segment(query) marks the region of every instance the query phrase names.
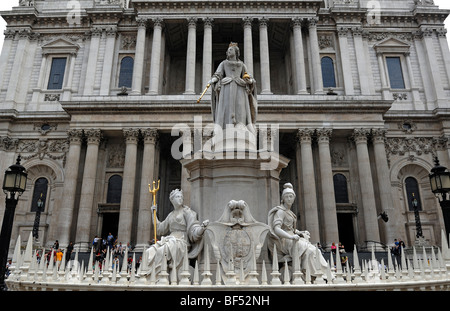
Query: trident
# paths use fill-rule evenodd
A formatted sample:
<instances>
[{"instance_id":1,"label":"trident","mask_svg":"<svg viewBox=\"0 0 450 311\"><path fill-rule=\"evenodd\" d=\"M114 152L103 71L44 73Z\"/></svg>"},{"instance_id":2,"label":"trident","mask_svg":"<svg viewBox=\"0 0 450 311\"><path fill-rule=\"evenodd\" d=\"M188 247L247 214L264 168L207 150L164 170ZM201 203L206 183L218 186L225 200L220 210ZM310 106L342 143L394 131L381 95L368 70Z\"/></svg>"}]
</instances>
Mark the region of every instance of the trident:
<instances>
[{"instance_id":1,"label":"trident","mask_svg":"<svg viewBox=\"0 0 450 311\"><path fill-rule=\"evenodd\" d=\"M150 183L149 185L149 191L153 196L153 205L157 206L156 201L156 194L160 188L160 180L158 180L158 185L156 189L155 182L154 180L153 182L153 186L152 188ZM156 244L157 238L157 233L156 222L157 224L156 215L156 209L152 212L154 212L153 219L154 217L154 238Z\"/></svg>"}]
</instances>

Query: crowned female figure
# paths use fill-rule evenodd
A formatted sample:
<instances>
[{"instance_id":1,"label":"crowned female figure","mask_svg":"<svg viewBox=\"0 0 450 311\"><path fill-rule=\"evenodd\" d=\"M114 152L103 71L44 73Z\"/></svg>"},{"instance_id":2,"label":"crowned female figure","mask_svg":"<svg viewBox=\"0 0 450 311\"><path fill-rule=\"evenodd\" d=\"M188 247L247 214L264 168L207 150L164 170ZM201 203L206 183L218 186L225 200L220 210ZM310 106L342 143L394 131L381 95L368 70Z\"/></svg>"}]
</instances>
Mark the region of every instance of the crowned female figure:
<instances>
[{"instance_id":1,"label":"crowned female figure","mask_svg":"<svg viewBox=\"0 0 450 311\"><path fill-rule=\"evenodd\" d=\"M181 267L185 255L188 255L188 259L197 257L203 246L203 234L210 221L206 220L201 225L197 219L197 214L187 206L183 205L183 194L181 190L175 188L171 193L169 198L175 209L167 216L165 220L161 222L156 218L157 228L157 234L162 238L154 244L147 250L148 262L149 267L155 266L156 274L161 270L162 260L166 260L171 263L173 269ZM156 206L152 206L152 210L156 210Z\"/></svg>"},{"instance_id":2,"label":"crowned female figure","mask_svg":"<svg viewBox=\"0 0 450 311\"><path fill-rule=\"evenodd\" d=\"M291 208L296 196L292 184L286 183L283 190L281 204L275 207L269 211L268 220L270 231L269 248L273 251L273 246L276 245L277 255L280 260L294 260L295 256L300 263L301 269L308 269L313 276L325 273L327 268L327 263L321 254L313 244L309 242L310 235L308 231L300 231L296 229L296 215L292 212Z\"/></svg>"},{"instance_id":3,"label":"crowned female figure","mask_svg":"<svg viewBox=\"0 0 450 311\"><path fill-rule=\"evenodd\" d=\"M226 60L221 62L208 84L212 86L212 90L211 105L214 123L225 129L227 125L237 126L242 125L254 134L257 111L256 90L256 82L253 78L247 71L246 65L239 59L240 53L237 43L230 43L226 53Z\"/></svg>"}]
</instances>

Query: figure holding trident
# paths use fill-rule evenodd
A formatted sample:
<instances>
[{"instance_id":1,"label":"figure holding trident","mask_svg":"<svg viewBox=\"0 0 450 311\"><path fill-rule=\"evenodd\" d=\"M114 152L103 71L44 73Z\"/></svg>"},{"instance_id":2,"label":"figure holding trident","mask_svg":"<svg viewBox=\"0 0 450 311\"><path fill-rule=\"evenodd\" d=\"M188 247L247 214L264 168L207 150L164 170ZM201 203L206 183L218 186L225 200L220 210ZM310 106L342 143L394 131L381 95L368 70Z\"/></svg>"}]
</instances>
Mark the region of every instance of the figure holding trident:
<instances>
[{"instance_id":1,"label":"figure holding trident","mask_svg":"<svg viewBox=\"0 0 450 311\"><path fill-rule=\"evenodd\" d=\"M149 191L153 196L153 203L152 205L156 207L157 204L156 201L156 193L159 191L160 187L160 180L158 180L158 185L156 189L155 185L155 181L153 181L153 186L152 188L150 183L149 186ZM157 241L157 231L156 224L157 226L156 219L156 208L154 210L152 206L153 211L154 229L154 238L155 244Z\"/></svg>"},{"instance_id":2,"label":"figure holding trident","mask_svg":"<svg viewBox=\"0 0 450 311\"><path fill-rule=\"evenodd\" d=\"M176 189L170 193L169 199L173 206L173 211L168 214L165 220L159 221L156 216L156 204L151 207L154 214L155 229L157 226L157 233L160 235L161 239L157 241L146 250L148 257L148 269L154 265L156 273L160 273L162 261L166 260L172 268L180 269L185 255L187 255L189 259L196 258L203 247L203 235L209 223L209 219L200 223L197 218L197 213L184 204L183 191ZM159 188L153 187L152 191Z\"/></svg>"}]
</instances>

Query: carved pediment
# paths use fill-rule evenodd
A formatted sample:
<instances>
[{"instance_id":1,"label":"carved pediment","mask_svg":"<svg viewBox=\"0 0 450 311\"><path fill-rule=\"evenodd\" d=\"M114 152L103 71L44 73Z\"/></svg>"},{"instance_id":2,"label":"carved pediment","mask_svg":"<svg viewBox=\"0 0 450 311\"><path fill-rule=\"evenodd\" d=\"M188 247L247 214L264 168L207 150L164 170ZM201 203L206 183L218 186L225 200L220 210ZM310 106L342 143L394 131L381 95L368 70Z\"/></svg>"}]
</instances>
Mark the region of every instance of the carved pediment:
<instances>
[{"instance_id":1,"label":"carved pediment","mask_svg":"<svg viewBox=\"0 0 450 311\"><path fill-rule=\"evenodd\" d=\"M51 54L77 54L77 53L80 48L79 44L74 43L67 39L61 37L59 38L53 39L52 41L48 42L42 46L42 52L44 55Z\"/></svg>"},{"instance_id":2,"label":"carved pediment","mask_svg":"<svg viewBox=\"0 0 450 311\"><path fill-rule=\"evenodd\" d=\"M393 37L389 37L374 45L374 49L375 49L377 53L399 53L403 54L405 53L409 53L410 49L410 45L406 42L399 39Z\"/></svg>"}]
</instances>

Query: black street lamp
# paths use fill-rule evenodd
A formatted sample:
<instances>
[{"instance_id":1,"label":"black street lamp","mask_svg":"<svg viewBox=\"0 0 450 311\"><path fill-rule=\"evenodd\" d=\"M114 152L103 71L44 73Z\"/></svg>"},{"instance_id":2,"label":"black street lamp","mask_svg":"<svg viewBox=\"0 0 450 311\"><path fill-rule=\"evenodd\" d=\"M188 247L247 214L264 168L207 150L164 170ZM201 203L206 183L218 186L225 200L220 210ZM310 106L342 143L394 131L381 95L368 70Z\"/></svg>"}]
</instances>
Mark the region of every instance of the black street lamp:
<instances>
[{"instance_id":1,"label":"black street lamp","mask_svg":"<svg viewBox=\"0 0 450 311\"><path fill-rule=\"evenodd\" d=\"M16 164L10 166L5 172L2 191L6 194L6 200L5 211L0 236L0 291L4 291L7 290L5 279L5 274L12 229L15 210L19 197L26 189L27 175L25 168L20 164L21 158L19 154Z\"/></svg>"},{"instance_id":2,"label":"black street lamp","mask_svg":"<svg viewBox=\"0 0 450 311\"><path fill-rule=\"evenodd\" d=\"M41 193L39 198L37 202L37 207L36 214L33 227L32 233L35 240L36 241L38 241L39 237L39 233L40 217L41 213L43 210L44 202L42 198L43 198L43 193Z\"/></svg>"},{"instance_id":3,"label":"black street lamp","mask_svg":"<svg viewBox=\"0 0 450 311\"><path fill-rule=\"evenodd\" d=\"M414 193L412 193L412 205L414 209L415 220L416 230L416 239L423 238L423 236L421 224L420 217L418 209L418 202L416 198L415 197Z\"/></svg>"},{"instance_id":4,"label":"black street lamp","mask_svg":"<svg viewBox=\"0 0 450 311\"><path fill-rule=\"evenodd\" d=\"M450 188L450 174L446 167L440 165L437 156L435 158L435 166L431 170L431 174L429 174L430 183L432 191L439 200L443 215L446 233L447 238L450 232L450 202L449 198Z\"/></svg>"}]
</instances>

